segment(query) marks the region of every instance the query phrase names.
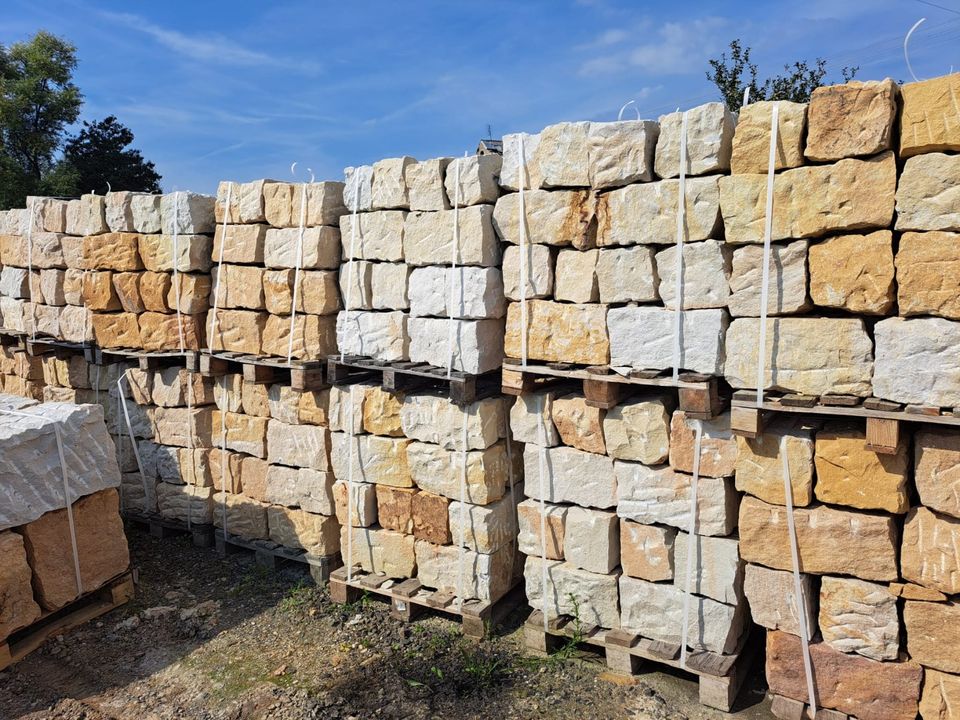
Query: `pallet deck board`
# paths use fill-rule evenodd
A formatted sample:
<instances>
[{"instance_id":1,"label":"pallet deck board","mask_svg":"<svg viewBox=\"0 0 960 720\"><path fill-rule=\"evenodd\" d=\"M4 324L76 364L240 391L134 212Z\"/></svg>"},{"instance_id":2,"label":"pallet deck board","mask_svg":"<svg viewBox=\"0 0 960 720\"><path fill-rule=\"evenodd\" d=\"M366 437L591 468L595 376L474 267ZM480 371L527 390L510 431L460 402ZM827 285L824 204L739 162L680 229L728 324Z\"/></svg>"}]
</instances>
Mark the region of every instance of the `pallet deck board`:
<instances>
[{"instance_id":1,"label":"pallet deck board","mask_svg":"<svg viewBox=\"0 0 960 720\"><path fill-rule=\"evenodd\" d=\"M311 576L318 585L327 582L334 571L343 564L339 553L323 556L315 555L303 549L289 548L267 540L252 540L218 530L213 534L217 552L222 556L233 553L246 551L252 553L257 564L274 571L284 562L306 565Z\"/></svg>"},{"instance_id":2,"label":"pallet deck board","mask_svg":"<svg viewBox=\"0 0 960 720\"><path fill-rule=\"evenodd\" d=\"M776 413L793 413L858 418L872 418L916 422L951 425L960 425L960 419L955 408L936 408L936 414L932 413L934 409L927 406L923 412L911 411L911 406L901 407L903 409L892 409L895 404L875 398L866 398L856 405L834 405L824 404L821 397L819 402L812 404L795 405L777 395L765 396L762 406L758 408L755 401L755 391L739 391L733 395L732 407Z\"/></svg>"},{"instance_id":3,"label":"pallet deck board","mask_svg":"<svg viewBox=\"0 0 960 720\"><path fill-rule=\"evenodd\" d=\"M186 522L162 516L158 513L142 513L125 510L122 514L123 519L131 523L147 527L150 535L159 539L165 539L172 535L190 534L193 546L198 547L213 547L213 524L206 524L192 523L188 525Z\"/></svg>"},{"instance_id":4,"label":"pallet deck board","mask_svg":"<svg viewBox=\"0 0 960 720\"><path fill-rule=\"evenodd\" d=\"M294 391L307 392L325 389L329 386L326 381L326 364L324 360L302 360L294 359L289 362L284 358L223 351L212 352L207 348L196 354L188 363L187 368L204 376L215 378L230 374L242 374L246 381L256 384L289 384Z\"/></svg>"}]
</instances>

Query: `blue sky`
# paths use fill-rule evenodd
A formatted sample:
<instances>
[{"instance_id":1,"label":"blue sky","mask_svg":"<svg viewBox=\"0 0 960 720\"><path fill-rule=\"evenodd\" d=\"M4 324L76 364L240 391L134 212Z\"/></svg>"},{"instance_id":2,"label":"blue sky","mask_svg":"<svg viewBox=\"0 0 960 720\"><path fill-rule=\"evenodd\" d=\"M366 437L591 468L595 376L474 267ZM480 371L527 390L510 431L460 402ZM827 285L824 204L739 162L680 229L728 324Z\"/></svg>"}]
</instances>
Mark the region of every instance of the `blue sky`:
<instances>
[{"instance_id":1,"label":"blue sky","mask_svg":"<svg viewBox=\"0 0 960 720\"><path fill-rule=\"evenodd\" d=\"M80 63L75 79L85 95L84 120L115 114L136 134L136 145L159 167L165 188L213 192L219 179L290 178L290 163L314 169L317 179L341 179L343 166L404 154L423 159L472 151L489 124L495 136L520 130L535 131L558 120L613 120L625 101L635 99L644 118L718 98L704 76L707 65L736 36L751 46L762 73L776 73L786 61L824 57L837 78L842 65L861 65L859 78L910 78L902 56L902 36L919 17L928 18L911 41L911 59L918 77L939 75L960 64L960 2L956 0L807 0L803 2L645 2L621 0L515 0L390 2L381 0L334 2L299 0L122 2L7 0L0 21L0 44L24 40L40 27L66 37L77 46Z\"/></svg>"}]
</instances>

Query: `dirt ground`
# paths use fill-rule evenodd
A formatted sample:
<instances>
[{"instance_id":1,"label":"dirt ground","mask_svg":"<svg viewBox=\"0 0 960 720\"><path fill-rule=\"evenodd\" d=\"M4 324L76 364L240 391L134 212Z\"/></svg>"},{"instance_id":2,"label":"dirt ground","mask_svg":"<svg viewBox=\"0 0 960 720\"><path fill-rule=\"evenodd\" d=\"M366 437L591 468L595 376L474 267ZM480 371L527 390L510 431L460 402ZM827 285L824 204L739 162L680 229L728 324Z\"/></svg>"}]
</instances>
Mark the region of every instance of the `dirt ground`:
<instances>
[{"instance_id":1,"label":"dirt ground","mask_svg":"<svg viewBox=\"0 0 960 720\"><path fill-rule=\"evenodd\" d=\"M325 588L315 588L301 569L293 567L274 573L261 569L247 553L220 558L213 549L193 548L186 538L159 540L136 528L129 533L133 562L140 571L140 585L134 602L55 640L0 675L0 720L253 720L315 718L327 720L417 720L438 719L602 718L711 720L732 717L742 720L770 717L760 678L744 689L733 717L698 705L696 683L687 676L651 671L626 684L608 679L601 657L567 648L548 659L529 658L521 652L520 627L527 610L521 607L493 639L477 644L461 638L458 623L441 617L427 617L406 625L389 617L387 604L369 597L350 605L332 604Z\"/></svg>"}]
</instances>

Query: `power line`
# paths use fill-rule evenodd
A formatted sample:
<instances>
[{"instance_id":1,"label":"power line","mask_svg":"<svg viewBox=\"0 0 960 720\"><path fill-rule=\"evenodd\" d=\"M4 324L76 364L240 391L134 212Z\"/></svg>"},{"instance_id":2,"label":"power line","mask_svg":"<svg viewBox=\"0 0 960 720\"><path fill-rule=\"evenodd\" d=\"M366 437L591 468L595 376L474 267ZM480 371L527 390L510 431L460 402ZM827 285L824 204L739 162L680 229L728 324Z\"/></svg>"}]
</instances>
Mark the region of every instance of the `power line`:
<instances>
[{"instance_id":1,"label":"power line","mask_svg":"<svg viewBox=\"0 0 960 720\"><path fill-rule=\"evenodd\" d=\"M915 0L916 2L932 7L949 12L960 15L960 11L955 9L943 6L928 0Z\"/></svg>"}]
</instances>

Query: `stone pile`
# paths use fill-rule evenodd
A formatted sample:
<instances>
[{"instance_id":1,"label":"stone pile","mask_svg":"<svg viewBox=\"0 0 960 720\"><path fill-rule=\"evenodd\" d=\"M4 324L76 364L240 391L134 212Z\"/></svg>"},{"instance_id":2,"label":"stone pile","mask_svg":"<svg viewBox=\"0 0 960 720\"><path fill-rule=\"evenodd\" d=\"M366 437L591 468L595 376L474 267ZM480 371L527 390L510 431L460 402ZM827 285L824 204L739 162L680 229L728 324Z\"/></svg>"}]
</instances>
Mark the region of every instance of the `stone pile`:
<instances>
[{"instance_id":1,"label":"stone pile","mask_svg":"<svg viewBox=\"0 0 960 720\"><path fill-rule=\"evenodd\" d=\"M336 352L336 314L341 305L336 276L342 254L338 221L343 213L343 184L338 182L289 183L263 180L248 183L220 182L216 208L217 227L212 252L214 286L209 305L216 308L209 321L209 346L210 350L315 360ZM294 340L290 343L291 323Z\"/></svg>"},{"instance_id":2,"label":"stone pile","mask_svg":"<svg viewBox=\"0 0 960 720\"><path fill-rule=\"evenodd\" d=\"M345 170L345 204L350 213L339 219L346 263L340 268L340 288L346 307L337 320L340 352L388 361L413 361L478 374L498 368L502 360L505 306L499 242L493 229L493 211L499 192L496 180L502 160L497 154L454 159L440 158L418 162L409 157L381 160L370 166L350 167Z\"/></svg>"},{"instance_id":3,"label":"stone pile","mask_svg":"<svg viewBox=\"0 0 960 720\"><path fill-rule=\"evenodd\" d=\"M819 705L860 718L914 718L918 709L925 720L951 717L960 691L959 635L960 566L956 550L960 539L960 506L953 490L960 465L960 436L953 428L919 425L911 437L904 427L896 454L877 454L865 448L863 428L838 421L817 424L780 420L759 440L737 439L736 486L747 494L741 503L739 523L741 552L746 561L745 590L755 622L767 628L766 673L771 692L802 703L807 701L787 527L781 451L787 453L808 627L813 637L811 652Z\"/></svg>"},{"instance_id":4,"label":"stone pile","mask_svg":"<svg viewBox=\"0 0 960 720\"><path fill-rule=\"evenodd\" d=\"M434 393L391 394L374 385L361 384L330 389L331 458L336 481L334 492L338 517L342 524L341 551L344 562L369 573L381 573L395 580L417 578L425 588L449 592L462 599L496 601L514 586L518 573L516 504L521 469L510 467L511 461L518 466L522 454L509 445L507 407L502 397L491 397L461 408Z\"/></svg>"},{"instance_id":5,"label":"stone pile","mask_svg":"<svg viewBox=\"0 0 960 720\"><path fill-rule=\"evenodd\" d=\"M579 393L537 392L517 398L510 415L515 439L524 443L525 494L528 498L519 505L519 549L527 556L524 573L530 607L552 617L571 614L585 625L627 631L649 639L679 645L682 638L682 612L687 579L686 571L694 445L694 423L675 407L675 400L666 394L636 395L608 410L589 407ZM739 497L733 483L736 444L730 432L728 414L704 423L691 580L689 647L726 655L738 651L749 626L749 613L743 594L743 569L736 532ZM544 603L544 577L548 588Z\"/></svg>"},{"instance_id":6,"label":"stone pile","mask_svg":"<svg viewBox=\"0 0 960 720\"><path fill-rule=\"evenodd\" d=\"M5 478L0 488L0 598L0 643L16 631L26 628L45 614L62 608L82 595L94 591L129 568L129 555L119 511L117 489L121 479L100 408L91 405L75 406L60 403L38 404L32 400L0 394L0 409L29 414L29 418L0 411L0 474ZM69 500L64 495L64 475L56 445L55 425L59 427L64 440ZM66 508L68 501L72 507L73 538ZM74 538L77 556L73 556Z\"/></svg>"},{"instance_id":7,"label":"stone pile","mask_svg":"<svg viewBox=\"0 0 960 720\"><path fill-rule=\"evenodd\" d=\"M0 392L32 399L39 401L43 400L44 383L42 366L39 358L31 356L21 349L3 345L0 349Z\"/></svg>"}]
</instances>

